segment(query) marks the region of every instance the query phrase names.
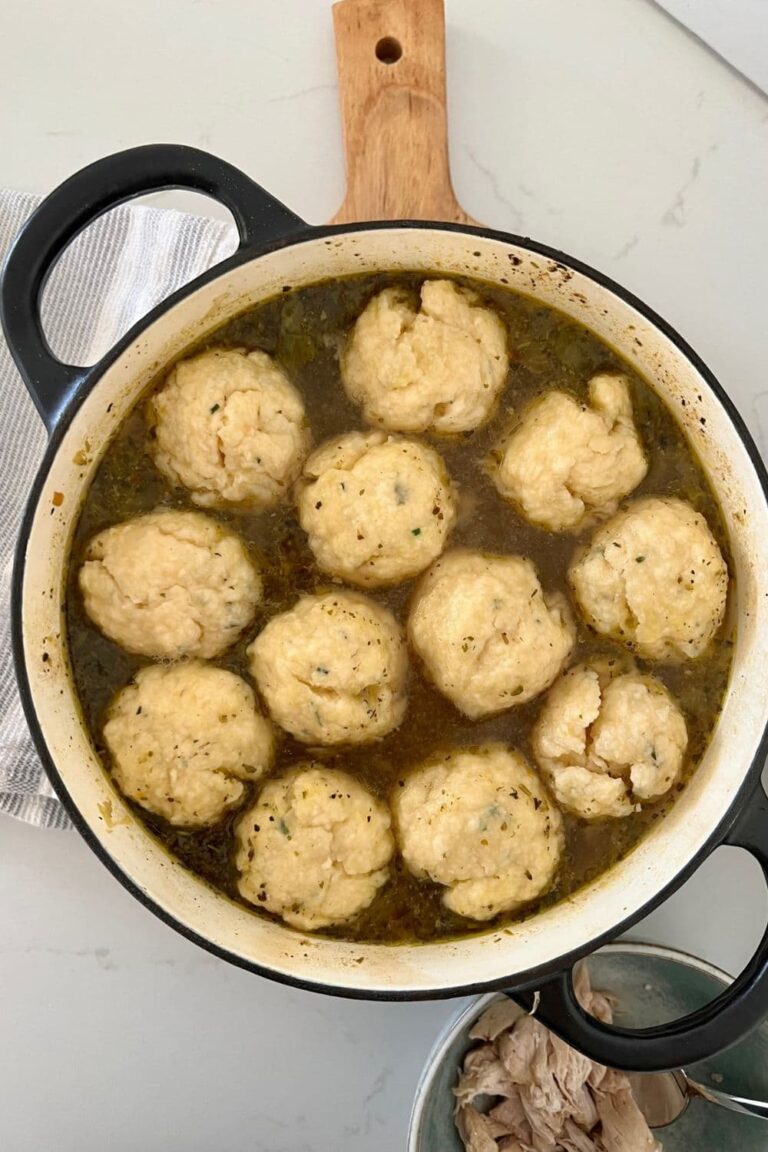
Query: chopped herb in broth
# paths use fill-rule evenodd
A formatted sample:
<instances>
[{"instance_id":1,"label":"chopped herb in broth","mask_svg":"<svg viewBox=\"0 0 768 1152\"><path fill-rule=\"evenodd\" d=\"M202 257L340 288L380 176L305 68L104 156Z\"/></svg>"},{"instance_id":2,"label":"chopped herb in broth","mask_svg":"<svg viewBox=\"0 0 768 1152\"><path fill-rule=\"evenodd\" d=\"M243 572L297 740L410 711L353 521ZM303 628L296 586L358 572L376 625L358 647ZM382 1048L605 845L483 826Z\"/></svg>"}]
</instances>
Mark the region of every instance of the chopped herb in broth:
<instances>
[{"instance_id":1,"label":"chopped herb in broth","mask_svg":"<svg viewBox=\"0 0 768 1152\"><path fill-rule=\"evenodd\" d=\"M728 550L722 519L709 485L675 420L650 387L594 335L557 312L507 290L472 284L497 309L508 327L511 362L509 382L494 420L476 432L451 439L427 437L442 455L459 490L460 517L448 545L530 556L546 589L565 588L565 571L578 541L571 534L556 535L532 527L499 498L481 465L509 414L547 389L562 388L584 399L589 378L598 370L622 370L631 380L635 419L650 461L648 473L634 495L677 495L691 502L706 517L727 558ZM207 344L259 348L277 357L303 395L315 442L362 426L358 410L347 400L339 379L338 352L347 330L374 293L392 283L418 288L422 275L353 277L283 294L226 324ZM147 431L140 405L127 419L107 451L85 501L74 542L67 605L70 653L84 716L102 756L101 728L106 704L144 661L129 655L101 635L86 617L77 585L77 573L87 540L98 530L162 505L192 507L185 492L171 489L156 470L147 451ZM401 728L380 742L350 749L311 749L311 756L353 774L384 799L412 767L437 751L496 739L519 747L529 755L528 735L542 698L482 721L469 721L425 681L413 659L409 710ZM292 507L251 515L215 512L239 532L262 566L266 598L248 635L217 662L249 679L244 648L269 617L293 605L299 594L328 586L328 579L318 572ZM413 878L396 857L391 879L369 908L352 921L323 934L363 941L428 941L478 931L478 926L447 911L441 901L442 887ZM565 813L566 848L553 890L525 911L526 916L569 895L625 855L674 802L674 793L626 819L589 822ZM731 661L732 627L728 624L703 658L678 666L637 663L660 678L677 697L685 713L690 737L681 789L706 747L723 699ZM214 828L182 831L136 807L137 814L178 860L238 901L232 860L234 812ZM580 624L573 662L618 648ZM308 757L309 749L287 736L282 736L273 775ZM372 594L403 619L412 583ZM490 923L493 928L520 917L505 915Z\"/></svg>"}]
</instances>

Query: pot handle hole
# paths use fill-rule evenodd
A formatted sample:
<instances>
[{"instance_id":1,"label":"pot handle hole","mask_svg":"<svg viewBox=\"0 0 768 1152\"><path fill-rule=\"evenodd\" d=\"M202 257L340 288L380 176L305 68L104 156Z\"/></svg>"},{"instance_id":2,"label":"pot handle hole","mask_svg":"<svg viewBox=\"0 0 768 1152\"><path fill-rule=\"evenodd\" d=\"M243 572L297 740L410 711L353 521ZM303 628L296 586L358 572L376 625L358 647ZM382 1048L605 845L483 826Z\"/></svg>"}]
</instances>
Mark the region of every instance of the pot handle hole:
<instances>
[{"instance_id":1,"label":"pot handle hole","mask_svg":"<svg viewBox=\"0 0 768 1152\"><path fill-rule=\"evenodd\" d=\"M767 930L753 957L741 975L718 997L694 1013L664 1024L638 1029L603 1024L584 1011L576 999L571 971L560 973L534 993L514 993L513 998L535 1014L539 1020L569 1044L597 1062L615 1068L641 1072L663 1071L684 1067L709 1058L741 1040L768 1015L768 934ZM757 790L729 832L724 843L746 849L758 860L768 883L768 799L759 784Z\"/></svg>"},{"instance_id":2,"label":"pot handle hole","mask_svg":"<svg viewBox=\"0 0 768 1152\"><path fill-rule=\"evenodd\" d=\"M64 364L51 351L40 322L40 298L49 274L64 251L80 232L108 210L137 196L165 189L179 188L203 193L221 202L233 215L240 238L240 248L266 243L306 229L307 224L230 163L195 148L176 145L152 145L133 148L97 161L70 177L39 205L17 236L7 258L0 287L0 320L13 358L49 432L53 429L62 411L81 385L90 369Z\"/></svg>"}]
</instances>

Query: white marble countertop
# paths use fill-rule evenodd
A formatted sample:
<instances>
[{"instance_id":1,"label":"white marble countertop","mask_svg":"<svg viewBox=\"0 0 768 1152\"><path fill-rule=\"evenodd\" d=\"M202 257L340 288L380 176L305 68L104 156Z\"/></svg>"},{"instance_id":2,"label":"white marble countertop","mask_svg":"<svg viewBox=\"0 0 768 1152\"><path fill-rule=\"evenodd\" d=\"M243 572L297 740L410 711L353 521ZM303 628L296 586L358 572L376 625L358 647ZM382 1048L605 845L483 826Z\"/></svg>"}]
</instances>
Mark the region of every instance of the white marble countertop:
<instances>
[{"instance_id":1,"label":"white marble countertop","mask_svg":"<svg viewBox=\"0 0 768 1152\"><path fill-rule=\"evenodd\" d=\"M395 1152L403 1147L415 1077L450 1004L393 1005L347 1002L287 989L243 973L208 956L149 916L118 886L73 833L40 832L0 817L0 1147L5 1152L138 1152ZM768 102L646 0L486 0L471 4L447 0L452 167L458 196L473 217L559 246L617 277L671 320L709 362L768 448L768 355L765 331L768 242ZM186 142L211 149L240 165L311 222L328 219L341 201L343 181L329 0L136 0L130 5L84 0L65 5L42 0L3 0L0 36L0 185L44 191L79 166L107 152L153 139ZM732 970L741 967L762 931L767 905L755 865L735 850L721 850L683 891L633 933L688 949Z\"/></svg>"}]
</instances>

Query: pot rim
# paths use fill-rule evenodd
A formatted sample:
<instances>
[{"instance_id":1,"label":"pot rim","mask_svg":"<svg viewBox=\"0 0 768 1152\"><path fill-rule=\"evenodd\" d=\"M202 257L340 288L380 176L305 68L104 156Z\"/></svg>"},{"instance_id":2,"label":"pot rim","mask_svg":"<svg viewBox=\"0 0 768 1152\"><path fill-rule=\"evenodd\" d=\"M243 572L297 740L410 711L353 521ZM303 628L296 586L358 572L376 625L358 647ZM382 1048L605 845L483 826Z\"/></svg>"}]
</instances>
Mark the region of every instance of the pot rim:
<instances>
[{"instance_id":1,"label":"pot rim","mask_svg":"<svg viewBox=\"0 0 768 1152\"><path fill-rule=\"evenodd\" d=\"M744 447L765 499L768 504L768 472L742 417L710 369L670 324L632 293L601 272L561 251L516 234L478 227L430 221L378 221L348 225L308 226L263 244L242 246L233 256L211 268L161 302L130 329L100 361L84 370L75 390L56 423L29 496L20 531L15 558L11 595L13 650L22 705L37 750L54 787L75 827L105 866L127 890L160 920L214 955L244 969L291 986L356 999L403 1001L441 999L510 987L509 978L487 979L431 989L363 988L330 984L285 973L237 954L209 940L160 905L140 887L107 850L73 800L43 736L32 694L24 649L22 622L27 537L38 512L42 491L59 446L82 403L97 386L102 376L149 327L179 302L217 280L224 280L237 268L272 253L308 242L359 232L395 230L440 231L483 238L524 249L557 265L581 273L631 307L668 339L706 383L724 411ZM762 761L768 751L768 726L766 722L756 748L750 754L739 786L714 830L691 857L660 890L618 922L556 959L512 977L516 989L535 987L543 978L561 971L626 929L660 904L695 872L704 859L720 844L759 784Z\"/></svg>"}]
</instances>

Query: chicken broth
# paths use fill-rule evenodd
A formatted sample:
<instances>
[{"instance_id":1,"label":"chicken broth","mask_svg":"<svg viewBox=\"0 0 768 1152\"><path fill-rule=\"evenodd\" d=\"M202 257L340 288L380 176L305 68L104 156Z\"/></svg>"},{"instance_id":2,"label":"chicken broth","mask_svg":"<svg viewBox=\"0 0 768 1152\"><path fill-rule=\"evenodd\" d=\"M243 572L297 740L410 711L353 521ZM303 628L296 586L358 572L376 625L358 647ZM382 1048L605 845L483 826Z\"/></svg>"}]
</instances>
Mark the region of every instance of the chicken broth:
<instances>
[{"instance_id":1,"label":"chicken broth","mask_svg":"<svg viewBox=\"0 0 768 1152\"><path fill-rule=\"evenodd\" d=\"M544 591L566 590L566 568L580 542L592 534L556 534L531 526L497 494L483 464L514 409L555 387L584 400L588 379L599 370L621 370L630 381L635 420L649 461L648 474L632 495L672 495L685 499L704 515L728 560L727 536L711 487L675 419L648 384L592 333L554 310L503 288L467 282L500 314L509 332L510 374L495 417L477 432L451 437L424 436L442 456L458 489L458 519L447 546L527 556L535 563ZM364 427L359 410L348 400L340 381L338 353L347 332L372 295L392 283L417 290L423 275L381 275L337 280L285 293L232 320L204 345L266 350L278 360L302 394L315 444L340 433ZM100 756L109 764L101 733L109 700L147 660L127 653L102 635L86 616L76 578L88 540L99 530L160 506L194 508L187 492L169 485L152 462L142 404L137 406L107 449L86 498L75 535L66 606L71 663L84 717ZM625 856L651 826L667 812L703 754L721 706L729 675L733 630L732 612L703 657L673 666L636 660L639 669L656 675L681 703L690 734L682 777L670 794L626 818L590 822L564 812L565 850L552 889L521 912L499 916L489 924L497 928L565 898ZM310 757L349 772L385 801L413 767L438 752L500 740L521 749L532 761L528 736L544 697L485 719L469 721L426 680L417 659L412 655L408 712L400 728L377 742L350 748L311 748L282 733L271 777ZM290 502L271 511L246 514L216 510L212 513L240 534L262 570L266 595L243 639L215 662L250 680L245 648L270 617L292 606L300 594L335 587L318 569ZM322 931L338 938L389 943L438 940L488 928L450 913L442 904L443 887L412 877L396 854L389 879L369 907L348 923ZM182 864L240 903L234 868L234 829L241 807L212 828L178 829L133 804L137 816ZM620 654L622 646L597 635L579 620L577 644L570 663L600 654ZM414 580L393 588L366 592L404 621ZM249 784L245 807L259 789ZM246 904L255 915L270 914Z\"/></svg>"}]
</instances>

